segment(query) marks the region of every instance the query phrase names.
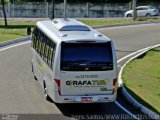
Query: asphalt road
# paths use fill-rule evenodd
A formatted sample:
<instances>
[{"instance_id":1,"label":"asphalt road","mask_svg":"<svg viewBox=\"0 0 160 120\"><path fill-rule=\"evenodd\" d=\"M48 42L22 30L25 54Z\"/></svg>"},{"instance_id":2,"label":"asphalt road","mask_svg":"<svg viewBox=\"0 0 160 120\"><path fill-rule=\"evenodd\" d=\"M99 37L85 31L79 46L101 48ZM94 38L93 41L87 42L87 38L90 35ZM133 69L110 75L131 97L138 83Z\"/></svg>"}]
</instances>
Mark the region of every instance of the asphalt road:
<instances>
[{"instance_id":1,"label":"asphalt road","mask_svg":"<svg viewBox=\"0 0 160 120\"><path fill-rule=\"evenodd\" d=\"M34 80L31 70L31 55L30 44L31 43L16 47L0 52L0 113L4 113L19 114L19 120L23 119L30 120L37 118L38 119L60 120L64 120L72 118L81 119L92 119L91 115L98 115L93 118L99 117L99 119L105 115L105 117L109 117L111 115L119 115L120 119L125 119L125 117L129 116L128 114L114 103L94 104L55 104L51 102L46 101L43 94L43 90L41 87L39 82ZM152 24L148 25L142 25L123 27L118 27L103 29L99 29L99 31L110 37L114 42L116 47L118 60L119 59L131 53L143 48L160 43L160 24ZM135 110L133 106L129 104L121 94L120 90L117 101L123 106L133 113L141 114L139 111ZM118 64L120 66L125 62L122 62Z\"/></svg>"}]
</instances>

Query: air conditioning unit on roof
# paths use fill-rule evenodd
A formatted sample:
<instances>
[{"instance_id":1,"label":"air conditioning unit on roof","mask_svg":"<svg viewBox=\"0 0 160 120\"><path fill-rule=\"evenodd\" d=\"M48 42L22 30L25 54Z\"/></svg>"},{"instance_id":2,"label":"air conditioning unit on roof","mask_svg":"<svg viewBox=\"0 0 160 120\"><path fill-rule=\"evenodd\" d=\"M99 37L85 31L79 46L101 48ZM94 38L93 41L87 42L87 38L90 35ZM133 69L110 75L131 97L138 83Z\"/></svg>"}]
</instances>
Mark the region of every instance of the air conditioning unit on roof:
<instances>
[{"instance_id":1,"label":"air conditioning unit on roof","mask_svg":"<svg viewBox=\"0 0 160 120\"><path fill-rule=\"evenodd\" d=\"M83 24L74 19L56 19L54 20L53 21L53 22L56 28L60 31L90 31L90 28Z\"/></svg>"}]
</instances>

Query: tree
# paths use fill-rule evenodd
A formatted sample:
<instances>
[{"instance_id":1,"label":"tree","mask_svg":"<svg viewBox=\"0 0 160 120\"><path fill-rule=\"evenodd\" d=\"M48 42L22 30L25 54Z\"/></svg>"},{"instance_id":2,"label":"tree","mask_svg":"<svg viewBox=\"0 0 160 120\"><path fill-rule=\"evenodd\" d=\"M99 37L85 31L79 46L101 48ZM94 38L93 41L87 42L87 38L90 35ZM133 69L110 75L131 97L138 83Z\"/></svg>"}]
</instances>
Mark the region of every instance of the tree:
<instances>
[{"instance_id":1,"label":"tree","mask_svg":"<svg viewBox=\"0 0 160 120\"><path fill-rule=\"evenodd\" d=\"M67 0L67 2L72 3L82 3L86 2L97 3L127 3L133 0ZM15 2L52 2L52 0L14 0ZM56 0L53 2L57 3L64 2L64 0ZM9 0L12 2L13 0Z\"/></svg>"},{"instance_id":2,"label":"tree","mask_svg":"<svg viewBox=\"0 0 160 120\"><path fill-rule=\"evenodd\" d=\"M5 24L6 28L8 26L7 21L7 19L5 9L5 1L3 0L1 0L2 4L3 13Z\"/></svg>"}]
</instances>

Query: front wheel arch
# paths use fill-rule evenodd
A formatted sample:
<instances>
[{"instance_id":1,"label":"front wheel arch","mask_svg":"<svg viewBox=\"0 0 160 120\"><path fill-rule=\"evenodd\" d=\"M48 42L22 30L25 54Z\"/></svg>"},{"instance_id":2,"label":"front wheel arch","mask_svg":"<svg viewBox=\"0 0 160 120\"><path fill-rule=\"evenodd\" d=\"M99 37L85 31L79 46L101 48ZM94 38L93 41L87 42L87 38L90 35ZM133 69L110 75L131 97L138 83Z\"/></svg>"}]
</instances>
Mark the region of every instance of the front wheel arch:
<instances>
[{"instance_id":1,"label":"front wheel arch","mask_svg":"<svg viewBox=\"0 0 160 120\"><path fill-rule=\"evenodd\" d=\"M31 62L32 72L34 76L34 79L38 81L38 80L34 72L33 62Z\"/></svg>"},{"instance_id":2,"label":"front wheel arch","mask_svg":"<svg viewBox=\"0 0 160 120\"><path fill-rule=\"evenodd\" d=\"M132 17L132 14L127 14L127 17Z\"/></svg>"},{"instance_id":3,"label":"front wheel arch","mask_svg":"<svg viewBox=\"0 0 160 120\"><path fill-rule=\"evenodd\" d=\"M49 97L47 88L45 80L43 80L44 93L45 97L46 100L50 101L50 97Z\"/></svg>"}]
</instances>

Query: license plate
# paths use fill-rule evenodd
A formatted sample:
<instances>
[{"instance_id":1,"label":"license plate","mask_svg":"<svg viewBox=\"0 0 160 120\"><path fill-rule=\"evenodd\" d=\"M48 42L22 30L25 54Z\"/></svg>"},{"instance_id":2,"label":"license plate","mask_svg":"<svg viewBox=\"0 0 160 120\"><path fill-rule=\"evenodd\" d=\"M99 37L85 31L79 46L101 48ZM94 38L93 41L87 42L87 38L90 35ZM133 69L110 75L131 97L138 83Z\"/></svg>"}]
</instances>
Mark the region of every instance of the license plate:
<instances>
[{"instance_id":1,"label":"license plate","mask_svg":"<svg viewBox=\"0 0 160 120\"><path fill-rule=\"evenodd\" d=\"M82 97L81 100L83 102L88 102L93 101L93 98L91 97Z\"/></svg>"}]
</instances>

